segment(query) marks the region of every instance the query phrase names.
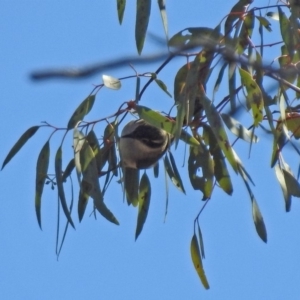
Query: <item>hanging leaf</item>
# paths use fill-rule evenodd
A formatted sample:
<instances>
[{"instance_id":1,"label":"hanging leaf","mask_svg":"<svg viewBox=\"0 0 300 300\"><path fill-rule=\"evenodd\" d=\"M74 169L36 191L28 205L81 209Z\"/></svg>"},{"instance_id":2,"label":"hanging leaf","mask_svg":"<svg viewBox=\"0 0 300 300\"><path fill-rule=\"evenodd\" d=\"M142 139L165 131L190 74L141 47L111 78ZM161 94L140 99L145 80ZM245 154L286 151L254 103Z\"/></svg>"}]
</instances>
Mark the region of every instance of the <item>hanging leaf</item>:
<instances>
[{"instance_id":1,"label":"hanging leaf","mask_svg":"<svg viewBox=\"0 0 300 300\"><path fill-rule=\"evenodd\" d=\"M126 4L126 0L117 0L117 4L118 18L120 24L122 24L125 8Z\"/></svg>"},{"instance_id":2,"label":"hanging leaf","mask_svg":"<svg viewBox=\"0 0 300 300\"><path fill-rule=\"evenodd\" d=\"M119 90L121 87L121 81L118 79L108 75L102 75L102 79L104 84L107 88L115 90Z\"/></svg>"},{"instance_id":3,"label":"hanging leaf","mask_svg":"<svg viewBox=\"0 0 300 300\"><path fill-rule=\"evenodd\" d=\"M159 79L155 78L157 79L154 79L157 84L168 96L172 98L172 95L168 92L167 87L163 81Z\"/></svg>"},{"instance_id":4,"label":"hanging leaf","mask_svg":"<svg viewBox=\"0 0 300 300\"><path fill-rule=\"evenodd\" d=\"M232 195L233 191L233 188L229 173L226 164L224 156L220 147L213 133L211 128L207 125L206 124L203 128L203 137L205 144L209 146L209 150L213 158L214 166L214 175L217 181L220 186L228 195Z\"/></svg>"},{"instance_id":5,"label":"hanging leaf","mask_svg":"<svg viewBox=\"0 0 300 300\"><path fill-rule=\"evenodd\" d=\"M289 212L291 208L291 194L290 194L286 185L285 179L283 173L283 172L278 164L277 164L274 169L275 169L275 173L278 181L282 190L285 202L285 206L286 212Z\"/></svg>"},{"instance_id":6,"label":"hanging leaf","mask_svg":"<svg viewBox=\"0 0 300 300\"><path fill-rule=\"evenodd\" d=\"M87 194L93 198L95 207L100 213L104 217L109 221L115 224L119 225L118 221L110 210L105 205L98 178L97 163L93 151L87 142L85 142L80 152L80 162L82 171L83 179L84 185L83 183L84 188L83 193Z\"/></svg>"},{"instance_id":7,"label":"hanging leaf","mask_svg":"<svg viewBox=\"0 0 300 300\"><path fill-rule=\"evenodd\" d=\"M247 93L247 98L250 102L251 107L252 109L252 113L254 121L254 126L258 126L258 125L263 119L263 111L264 105L263 96L261 91L259 87L250 74L244 70L240 68L239 70L241 78L242 84L246 87Z\"/></svg>"},{"instance_id":8,"label":"hanging leaf","mask_svg":"<svg viewBox=\"0 0 300 300\"><path fill-rule=\"evenodd\" d=\"M146 173L144 173L141 179L140 185L139 186L138 205L139 205L138 210L138 216L136 229L135 238L136 240L140 234L142 230L147 217L150 203L151 193L151 185L148 177Z\"/></svg>"},{"instance_id":9,"label":"hanging leaf","mask_svg":"<svg viewBox=\"0 0 300 300\"><path fill-rule=\"evenodd\" d=\"M70 214L65 196L63 185L62 170L62 147L60 146L57 151L56 153L55 160L55 168L56 180L58 192L58 194L63 210L66 217L71 226L75 229L75 227Z\"/></svg>"},{"instance_id":10,"label":"hanging leaf","mask_svg":"<svg viewBox=\"0 0 300 300\"><path fill-rule=\"evenodd\" d=\"M197 236L194 234L192 238L191 243L190 249L191 253L192 261L194 265L196 271L205 289L209 289L210 288L204 270L200 253L198 243Z\"/></svg>"},{"instance_id":11,"label":"hanging leaf","mask_svg":"<svg viewBox=\"0 0 300 300\"><path fill-rule=\"evenodd\" d=\"M90 188L90 184L87 181L83 180L82 181L80 187L78 203L78 214L79 222L81 222L83 218L86 208L88 202L89 196L88 192Z\"/></svg>"},{"instance_id":12,"label":"hanging leaf","mask_svg":"<svg viewBox=\"0 0 300 300\"><path fill-rule=\"evenodd\" d=\"M258 141L259 140L257 136L253 134L253 131L251 131L246 128L240 123L228 114L222 113L221 115L224 122L227 127L233 134L247 142L257 143Z\"/></svg>"},{"instance_id":13,"label":"hanging leaf","mask_svg":"<svg viewBox=\"0 0 300 300\"><path fill-rule=\"evenodd\" d=\"M267 243L267 234L263 218L260 211L257 203L255 199L253 197L252 202L252 210L253 218L256 230L261 239L266 243Z\"/></svg>"},{"instance_id":14,"label":"hanging leaf","mask_svg":"<svg viewBox=\"0 0 300 300\"><path fill-rule=\"evenodd\" d=\"M70 176L72 172L75 167L75 160L73 157L68 164L64 172L63 171L62 181L65 182L67 178L68 177Z\"/></svg>"},{"instance_id":15,"label":"hanging leaf","mask_svg":"<svg viewBox=\"0 0 300 300\"><path fill-rule=\"evenodd\" d=\"M290 58L294 58L293 57L295 51L295 48L293 39L293 35L290 22L286 15L285 14L279 6L278 7L279 19L281 35L289 54Z\"/></svg>"},{"instance_id":16,"label":"hanging leaf","mask_svg":"<svg viewBox=\"0 0 300 300\"><path fill-rule=\"evenodd\" d=\"M68 130L73 129L79 121L82 121L85 116L90 112L94 104L95 99L95 95L90 95L80 104L73 114L68 123L68 127L67 125Z\"/></svg>"},{"instance_id":17,"label":"hanging leaf","mask_svg":"<svg viewBox=\"0 0 300 300\"><path fill-rule=\"evenodd\" d=\"M168 41L168 24L166 10L166 5L165 0L158 0L158 4L161 16L164 29L165 34Z\"/></svg>"},{"instance_id":18,"label":"hanging leaf","mask_svg":"<svg viewBox=\"0 0 300 300\"><path fill-rule=\"evenodd\" d=\"M169 159L167 154L164 158L164 163L165 169L171 181L175 186L177 188L182 192L185 193L184 189L182 185L181 179L177 178L175 174Z\"/></svg>"},{"instance_id":19,"label":"hanging leaf","mask_svg":"<svg viewBox=\"0 0 300 300\"><path fill-rule=\"evenodd\" d=\"M290 170L282 169L283 174L285 181L288 193L296 197L300 197L300 185L296 178L293 175Z\"/></svg>"},{"instance_id":20,"label":"hanging leaf","mask_svg":"<svg viewBox=\"0 0 300 300\"><path fill-rule=\"evenodd\" d=\"M200 145L196 138L195 138L191 135L185 130L182 130L181 132L180 139L186 143L187 144L191 146L198 146Z\"/></svg>"},{"instance_id":21,"label":"hanging leaf","mask_svg":"<svg viewBox=\"0 0 300 300\"><path fill-rule=\"evenodd\" d=\"M137 49L139 54L141 54L143 48L149 20L151 9L151 0L137 0L136 20L135 29L135 37Z\"/></svg>"},{"instance_id":22,"label":"hanging leaf","mask_svg":"<svg viewBox=\"0 0 300 300\"><path fill-rule=\"evenodd\" d=\"M237 172L237 168L236 157L234 152L230 144L225 130L223 124L222 120L219 113L218 112L215 107L209 99L205 96L203 99L204 108L206 113L207 118L216 139L219 145L222 150L228 161L231 165L234 171Z\"/></svg>"},{"instance_id":23,"label":"hanging leaf","mask_svg":"<svg viewBox=\"0 0 300 300\"><path fill-rule=\"evenodd\" d=\"M200 251L202 259L206 258L205 257L204 245L203 238L201 230L199 223L198 224L198 231L199 241Z\"/></svg>"},{"instance_id":24,"label":"hanging leaf","mask_svg":"<svg viewBox=\"0 0 300 300\"><path fill-rule=\"evenodd\" d=\"M25 144L37 131L40 127L41 126L34 126L30 128L24 133L22 135L14 145L11 149L3 162L1 170L4 168L4 167L15 155Z\"/></svg>"},{"instance_id":25,"label":"hanging leaf","mask_svg":"<svg viewBox=\"0 0 300 300\"><path fill-rule=\"evenodd\" d=\"M48 169L49 163L50 149L49 140L48 140L43 147L40 152L38 158L36 168L36 181L35 202L35 206L38 223L41 229L42 229L41 222L41 201L43 190L47 176Z\"/></svg>"},{"instance_id":26,"label":"hanging leaf","mask_svg":"<svg viewBox=\"0 0 300 300\"><path fill-rule=\"evenodd\" d=\"M128 205L132 204L133 206L137 206L138 202L139 180L139 170L137 169L130 168L124 167L123 170L124 184L124 188Z\"/></svg>"},{"instance_id":27,"label":"hanging leaf","mask_svg":"<svg viewBox=\"0 0 300 300\"><path fill-rule=\"evenodd\" d=\"M249 194L251 200L252 208L252 215L255 227L258 234L261 239L266 243L267 243L267 233L263 218L253 193L248 182L249 177L245 170L239 162L238 167L239 173L241 176L245 184Z\"/></svg>"},{"instance_id":28,"label":"hanging leaf","mask_svg":"<svg viewBox=\"0 0 300 300\"><path fill-rule=\"evenodd\" d=\"M256 17L259 21L262 26L264 27L270 32L272 31L271 24L265 17L257 16Z\"/></svg>"},{"instance_id":29,"label":"hanging leaf","mask_svg":"<svg viewBox=\"0 0 300 300\"><path fill-rule=\"evenodd\" d=\"M189 176L192 187L196 190L200 190L203 194L203 201L211 197L213 187L214 165L213 161L210 154L204 144L199 147L190 147L190 153L188 161L188 166ZM202 176L198 175L202 172Z\"/></svg>"},{"instance_id":30,"label":"hanging leaf","mask_svg":"<svg viewBox=\"0 0 300 300\"><path fill-rule=\"evenodd\" d=\"M185 191L180 174L177 168L175 160L172 153L169 151L167 155L169 156L171 165L174 175L175 179L176 177L176 182L178 182L180 187L180 188L185 195Z\"/></svg>"}]
</instances>

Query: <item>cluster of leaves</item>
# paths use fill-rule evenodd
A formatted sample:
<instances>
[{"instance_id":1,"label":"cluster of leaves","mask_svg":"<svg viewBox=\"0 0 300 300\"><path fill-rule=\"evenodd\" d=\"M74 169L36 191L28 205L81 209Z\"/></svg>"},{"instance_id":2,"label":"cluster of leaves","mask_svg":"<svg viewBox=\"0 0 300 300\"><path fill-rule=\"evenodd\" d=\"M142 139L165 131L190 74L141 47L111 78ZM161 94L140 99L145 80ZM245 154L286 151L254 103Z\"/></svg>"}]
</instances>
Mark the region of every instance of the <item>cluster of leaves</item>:
<instances>
[{"instance_id":1,"label":"cluster of leaves","mask_svg":"<svg viewBox=\"0 0 300 300\"><path fill-rule=\"evenodd\" d=\"M74 227L72 218L73 196L68 207L64 190L64 182L71 177L72 171L76 172L79 187L78 204L78 217L82 221L89 198L93 198L94 212L98 211L104 218L115 224L120 223L104 202L104 195L113 177L118 176L122 184L122 168L118 155L119 126L129 112L150 124L166 131L173 136L174 144L172 149L176 150L180 139L189 147L187 170L192 188L201 191L205 202L194 223L194 233L191 240L191 256L196 270L204 287L208 290L209 284L203 269L204 248L199 217L217 186L230 196L233 192L233 185L227 165L231 166L233 172L240 175L249 193L252 209L252 216L257 233L263 241L267 243L267 233L263 218L251 188L252 180L232 146L239 139L248 142L251 151L252 144L258 142L257 130L262 129L265 133L273 136L273 151L270 164L274 169L284 196L286 211L290 210L292 196L300 197L300 186L290 167L284 160L283 152L284 146L291 145L299 155L299 148L294 141L300 137L300 118L299 105L295 104L300 97L300 79L298 62L300 61L300 45L299 23L300 11L297 1L291 1L287 4L251 8L252 0L240 0L233 7L230 12L215 28L201 27L184 29L168 39L167 19L165 1L159 0L158 3L170 52L163 64L154 72L125 77L136 79L136 96L134 101L124 102L113 116L102 116L98 121L83 121L92 108L97 94L103 86L115 89L121 88L121 80L108 76L103 76L103 84L97 86L79 106L71 117L66 128L57 128L47 123L32 127L25 132L13 147L3 162L2 169L40 127L53 127L53 132L43 147L37 160L35 201L38 221L41 227L41 202L44 185L48 183L56 184L61 207L67 219L67 223ZM154 81L168 96L172 96L164 82L157 78L160 71L171 62L174 57L179 55L185 58L185 63L174 75L174 102L177 112L175 116L162 114L151 108L140 105L144 91ZM138 207L136 239L141 232L147 217L151 195L151 184L148 176L145 171L139 180L139 175L131 178L132 190L138 190L138 199L127 203ZM137 50L141 54L145 40L151 9L151 0L137 0L136 23L135 33ZM166 173L177 188L185 194L185 190L172 153L168 151L163 159ZM49 174L50 139L57 130L64 130L65 134L61 144L56 153L54 165L55 174L53 179ZM73 130L73 156L64 171L62 167L62 147L66 134ZM276 23L282 39L269 44L264 43L265 35L272 31L271 21ZM238 111L251 111L252 123L248 128L232 116ZM279 46L279 53L269 65L264 62L265 46ZM213 99L224 79L227 71L228 95L219 102ZM96 123L107 122L102 138L98 137L93 129ZM117 0L119 21L122 22L126 4L126 0ZM209 83L213 85L212 98L208 96L207 87ZM228 139L228 131L237 137L233 143ZM141 80L148 77L147 83L140 90ZM158 164L154 168L155 177L158 177ZM230 107L230 113L224 113L224 107ZM269 89L272 81L274 88Z\"/></svg>"}]
</instances>

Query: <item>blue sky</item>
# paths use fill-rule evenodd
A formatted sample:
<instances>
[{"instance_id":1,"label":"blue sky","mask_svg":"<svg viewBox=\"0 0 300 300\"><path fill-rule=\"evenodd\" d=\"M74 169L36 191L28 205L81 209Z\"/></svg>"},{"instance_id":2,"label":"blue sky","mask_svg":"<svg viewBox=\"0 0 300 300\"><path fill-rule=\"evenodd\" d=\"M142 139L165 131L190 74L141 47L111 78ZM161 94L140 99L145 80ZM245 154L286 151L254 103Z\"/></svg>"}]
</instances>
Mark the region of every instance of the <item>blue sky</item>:
<instances>
[{"instance_id":1,"label":"blue sky","mask_svg":"<svg viewBox=\"0 0 300 300\"><path fill-rule=\"evenodd\" d=\"M159 178L153 181L151 203L147 221L140 237L135 241L136 210L124 203L120 186L114 181L106 197L108 205L117 216L122 225L116 227L99 216L96 221L87 214L79 225L75 209L73 215L77 231L70 229L58 262L55 255L56 216L57 192L45 187L42 211L43 232L38 228L34 209L35 169L38 153L52 131L42 128L0 173L1 200L0 219L0 294L2 299L222 299L299 299L300 257L298 251L300 244L300 206L298 198L293 200L291 213L285 213L282 193L270 166L271 140L253 145L251 157L248 161L248 144L240 142L236 149L256 184L253 189L266 223L268 234L268 243L264 244L257 235L252 221L250 200L241 178L231 173L234 184L234 194L230 197L217 189L200 220L206 250L205 271L211 287L209 291L204 290L192 265L189 246L193 231L193 221L202 205L201 194L191 190L185 169L181 170L187 192L186 197L170 185L169 207L167 221L163 223L165 204L165 183L162 170ZM53 80L42 82L32 82L29 77L31 71L49 67L82 66L123 56L136 54L134 35L135 12L133 2L129 1L122 26L118 25L115 1L91 1L87 2L61 1L28 1L2 1L0 22L1 98L0 122L2 130L0 138L0 161L4 159L10 148L26 129L43 121L59 126L65 126L74 110L93 88L93 84L101 83L101 74L79 81L65 80ZM231 8L236 1L213 1L209 4L194 0L172 4L169 0L167 6L170 36L186 27L201 26L214 27ZM133 80L124 82L121 91L103 90L98 94L96 104L88 119L92 120L115 112L120 104L133 98L135 91ZM153 85L145 93L142 104L162 110L174 101ZM175 72L185 61L177 59L172 66L166 68L159 76L172 92ZM163 37L161 21L155 1L153 2L149 31ZM150 54L163 49L148 37L143 53ZM132 70L128 67L105 73L117 77L132 75ZM154 71L159 65L136 66L139 72ZM52 142L52 162L62 136L58 136ZM175 155L181 163L184 159L183 148L181 144ZM228 91L220 90L216 97L222 99ZM65 142L64 153L71 153L71 147ZM267 5L269 1L257 1L256 5Z\"/></svg>"}]
</instances>

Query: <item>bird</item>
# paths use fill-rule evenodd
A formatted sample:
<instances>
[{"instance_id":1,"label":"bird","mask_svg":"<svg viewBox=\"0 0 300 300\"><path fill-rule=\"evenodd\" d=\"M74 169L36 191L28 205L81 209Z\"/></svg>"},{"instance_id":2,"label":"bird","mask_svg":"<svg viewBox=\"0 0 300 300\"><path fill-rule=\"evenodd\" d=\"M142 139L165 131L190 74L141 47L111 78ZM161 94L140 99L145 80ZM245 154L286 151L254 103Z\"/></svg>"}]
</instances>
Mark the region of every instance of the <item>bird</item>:
<instances>
[{"instance_id":1,"label":"bird","mask_svg":"<svg viewBox=\"0 0 300 300\"><path fill-rule=\"evenodd\" d=\"M169 134L165 131L149 124L142 119L141 119L131 121L125 125L122 131L119 144L119 148L122 166L137 169L146 169L151 167L155 165L158 160L164 155L168 148L170 144L171 139Z\"/></svg>"},{"instance_id":2,"label":"bird","mask_svg":"<svg viewBox=\"0 0 300 300\"><path fill-rule=\"evenodd\" d=\"M119 150L121 161L121 165L123 172L123 180L125 192L128 204L133 204L135 207L138 203L139 183L139 171L142 169L147 169L153 167L164 154L165 154L169 147L171 142L171 135L162 129L156 127L149 124L144 119L139 119L137 120L133 120L126 124L122 130L119 142Z\"/></svg>"}]
</instances>

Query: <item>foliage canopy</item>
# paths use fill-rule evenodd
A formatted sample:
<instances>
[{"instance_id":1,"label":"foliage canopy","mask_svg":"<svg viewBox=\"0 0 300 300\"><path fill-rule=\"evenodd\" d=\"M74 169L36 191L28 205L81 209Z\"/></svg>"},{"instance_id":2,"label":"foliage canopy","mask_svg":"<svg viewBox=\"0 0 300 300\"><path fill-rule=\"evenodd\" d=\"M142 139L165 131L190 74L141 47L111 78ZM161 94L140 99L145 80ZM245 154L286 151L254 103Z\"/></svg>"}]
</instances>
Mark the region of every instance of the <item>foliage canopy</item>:
<instances>
[{"instance_id":1,"label":"foliage canopy","mask_svg":"<svg viewBox=\"0 0 300 300\"><path fill-rule=\"evenodd\" d=\"M300 86L299 64L300 58L300 33L299 29L300 5L294 0L284 4L269 5L264 7L252 7L252 0L239 0L216 27L203 27L185 28L169 38L165 0L158 0L168 52L153 58L130 58L78 70L59 70L36 72L32 74L33 79L38 80L55 77L66 78L79 78L126 64L144 63L154 59L161 62L157 70L141 74L134 69L135 74L122 78L103 75L101 84L97 85L75 110L64 128L59 128L46 122L28 129L17 141L3 161L2 170L37 131L48 126L53 130L37 157L35 204L38 225L42 227L41 205L44 186L50 184L52 188L56 187L60 204L67 221L61 243L57 243L57 255L59 255L69 224L75 228L73 207L76 197L79 222L83 219L89 198L93 198L94 214L98 212L110 222L119 225L117 218L105 203L105 194L115 177L123 188L122 166L118 146L120 129L126 116L131 113L132 118L141 118L151 125L164 130L172 136L173 144L162 159L165 173L180 192L185 193L184 182L180 175L174 155L179 142L185 144L188 150L185 163L192 188L201 192L204 203L202 208L196 215L190 248L192 261L203 285L208 290L209 284L203 268L204 248L199 218L215 189L219 188L229 195L233 193L234 187L230 175L231 171L239 174L247 189L252 206L252 215L255 228L262 241L267 242L267 230L257 202L251 188L253 181L233 148L239 139L249 143L249 149L259 141L258 134L263 138L268 135L273 137L273 150L270 157L270 166L274 170L283 194L286 212L290 210L292 196L300 198L300 184L284 158L284 150L288 147L294 149L296 155L300 154L297 142L300 136L300 114L299 110ZM124 101L112 116L99 115L98 120L87 120L87 116L91 110L102 88L121 89L121 81L134 78L135 99ZM142 173L141 180L139 170L131 179L132 189L138 190L138 202L128 199L128 205L136 206L138 213L135 237L139 236L146 221L151 198L151 182L148 175L149 171ZM152 0L137 0L135 34L137 53L141 55L145 41L151 8ZM167 97L174 97L174 102L168 113L157 112L155 107L142 106L143 94L150 84L157 84ZM160 71L172 62L175 57L182 57L183 65L174 75L174 91L158 78ZM50 165L51 138L57 131L64 132L60 147L56 149L52 175ZM63 163L65 137L73 135L73 156L65 167ZM117 0L117 12L121 25L126 5L126 0ZM228 95L218 102L215 96L221 84L228 88ZM276 54L272 60L265 55L267 47L271 47ZM251 114L251 125L246 127L246 121L241 117ZM66 195L65 187L69 183L72 188L72 195ZM158 177L159 164L154 165L154 177ZM73 197L73 189L78 184L78 195ZM234 141L229 140L229 131L236 137ZM208 91L208 85L213 86L213 91ZM75 173L76 183L71 179ZM280 32L280 38L273 30Z\"/></svg>"}]
</instances>

